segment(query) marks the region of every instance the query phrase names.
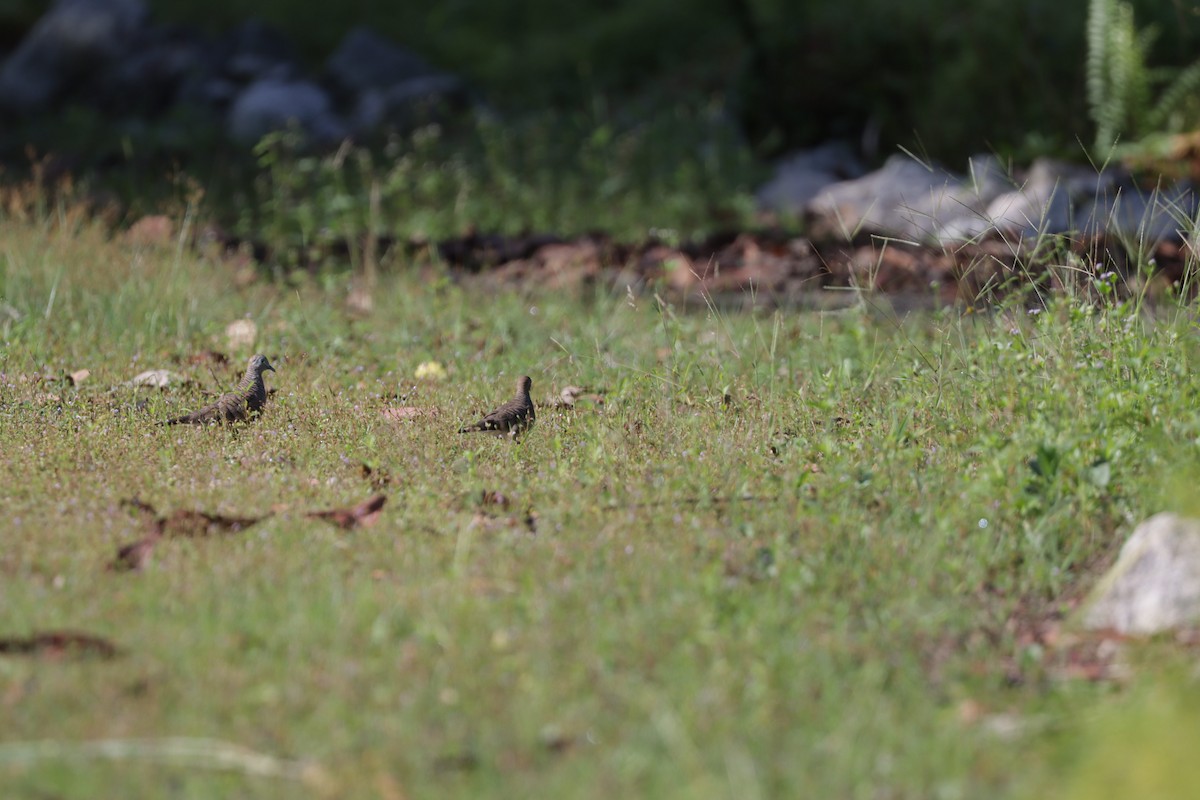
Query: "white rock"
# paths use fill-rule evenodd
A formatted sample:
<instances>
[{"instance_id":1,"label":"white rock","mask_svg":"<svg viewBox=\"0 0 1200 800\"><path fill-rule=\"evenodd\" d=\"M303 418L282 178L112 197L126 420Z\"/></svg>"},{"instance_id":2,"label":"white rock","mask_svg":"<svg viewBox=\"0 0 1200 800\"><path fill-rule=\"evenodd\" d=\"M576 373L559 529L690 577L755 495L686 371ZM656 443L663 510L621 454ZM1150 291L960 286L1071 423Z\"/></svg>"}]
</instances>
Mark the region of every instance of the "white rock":
<instances>
[{"instance_id":1,"label":"white rock","mask_svg":"<svg viewBox=\"0 0 1200 800\"><path fill-rule=\"evenodd\" d=\"M236 319L227 326L225 331L228 347L234 350L252 347L257 339L258 331L257 326L253 320L247 319Z\"/></svg>"},{"instance_id":2,"label":"white rock","mask_svg":"<svg viewBox=\"0 0 1200 800\"><path fill-rule=\"evenodd\" d=\"M1076 216L1073 211L1078 203L1101 196L1123 177L1123 173L1114 170L1098 173L1093 169L1047 159L1038 159L1032 164L1024 181L1016 188L993 195L982 213L954 220L940 229L935 237L941 242L970 240L997 232L1013 244L1035 240L1042 235L1063 233L1076 229Z\"/></svg>"},{"instance_id":3,"label":"white rock","mask_svg":"<svg viewBox=\"0 0 1200 800\"><path fill-rule=\"evenodd\" d=\"M1071 214L1070 198L1063 188L1054 184L1028 184L1021 190L1005 193L992 202L987 208L984 215L985 229L998 229L1007 239L1030 240L1044 234L1065 232L1070 226Z\"/></svg>"},{"instance_id":4,"label":"white rock","mask_svg":"<svg viewBox=\"0 0 1200 800\"><path fill-rule=\"evenodd\" d=\"M129 381L126 385L138 387L146 387L163 388L173 385L182 385L188 382L184 376L165 369L156 369L140 373Z\"/></svg>"},{"instance_id":5,"label":"white rock","mask_svg":"<svg viewBox=\"0 0 1200 800\"><path fill-rule=\"evenodd\" d=\"M1200 520L1181 517L1171 513L1160 513L1141 523L1123 546L1117 562L1101 580L1089 599L1083 614L1083 624L1090 629L1112 629L1124 634L1151 634L1200 621Z\"/></svg>"},{"instance_id":6,"label":"white rock","mask_svg":"<svg viewBox=\"0 0 1200 800\"><path fill-rule=\"evenodd\" d=\"M914 241L935 239L957 219L978 217L991 201L1011 185L1001 164L992 156L976 156L970 160L970 176L957 176L938 167L924 165L907 156L891 156L880 169L861 178L832 185L821 191L808 205L808 212L844 234L867 233L895 236Z\"/></svg>"}]
</instances>

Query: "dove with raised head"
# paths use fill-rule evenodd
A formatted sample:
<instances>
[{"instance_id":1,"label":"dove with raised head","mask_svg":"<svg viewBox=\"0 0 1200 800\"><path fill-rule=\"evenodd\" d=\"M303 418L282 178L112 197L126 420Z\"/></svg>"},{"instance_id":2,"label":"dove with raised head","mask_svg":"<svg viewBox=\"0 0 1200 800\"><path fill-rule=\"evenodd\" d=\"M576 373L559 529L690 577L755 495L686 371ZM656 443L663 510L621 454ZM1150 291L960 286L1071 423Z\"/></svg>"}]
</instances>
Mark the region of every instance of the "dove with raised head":
<instances>
[{"instance_id":1,"label":"dove with raised head","mask_svg":"<svg viewBox=\"0 0 1200 800\"><path fill-rule=\"evenodd\" d=\"M509 436L515 441L523 433L534 426L536 419L536 415L530 392L532 382L530 376L523 376L518 380L516 393L512 400L502 405L475 423L460 428L459 433L483 432L499 436Z\"/></svg>"},{"instance_id":2,"label":"dove with raised head","mask_svg":"<svg viewBox=\"0 0 1200 800\"><path fill-rule=\"evenodd\" d=\"M250 359L245 374L234 390L221 396L214 402L196 411L165 421L165 425L188 424L203 424L245 422L260 414L266 402L267 393L263 378L263 371L275 371L265 356L257 353Z\"/></svg>"}]
</instances>

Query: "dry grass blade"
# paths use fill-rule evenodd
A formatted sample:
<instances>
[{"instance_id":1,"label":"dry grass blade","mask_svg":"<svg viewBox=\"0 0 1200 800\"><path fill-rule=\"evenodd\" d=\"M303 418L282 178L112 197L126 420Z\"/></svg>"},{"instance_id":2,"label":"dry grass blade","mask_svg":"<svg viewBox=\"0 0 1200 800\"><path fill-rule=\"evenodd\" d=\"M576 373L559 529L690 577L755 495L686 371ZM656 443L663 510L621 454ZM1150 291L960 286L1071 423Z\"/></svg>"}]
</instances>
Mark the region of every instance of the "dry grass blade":
<instances>
[{"instance_id":1,"label":"dry grass blade","mask_svg":"<svg viewBox=\"0 0 1200 800\"><path fill-rule=\"evenodd\" d=\"M484 507L493 506L503 509L507 509L511 502L510 498L501 492L493 490L482 490L479 499L479 504Z\"/></svg>"},{"instance_id":2,"label":"dry grass blade","mask_svg":"<svg viewBox=\"0 0 1200 800\"><path fill-rule=\"evenodd\" d=\"M390 422L401 422L408 421L425 417L432 417L436 416L436 409L411 406L385 407L381 413L384 419Z\"/></svg>"},{"instance_id":3,"label":"dry grass blade","mask_svg":"<svg viewBox=\"0 0 1200 800\"><path fill-rule=\"evenodd\" d=\"M160 739L105 739L71 743L51 740L28 742L7 742L0 745L0 763L21 766L44 761L67 761L85 759L104 759L116 761L135 760L170 763L188 767L237 772L254 776L300 781L320 791L331 790L331 778L320 766L311 762L281 759L235 744L213 739L171 737Z\"/></svg>"}]
</instances>

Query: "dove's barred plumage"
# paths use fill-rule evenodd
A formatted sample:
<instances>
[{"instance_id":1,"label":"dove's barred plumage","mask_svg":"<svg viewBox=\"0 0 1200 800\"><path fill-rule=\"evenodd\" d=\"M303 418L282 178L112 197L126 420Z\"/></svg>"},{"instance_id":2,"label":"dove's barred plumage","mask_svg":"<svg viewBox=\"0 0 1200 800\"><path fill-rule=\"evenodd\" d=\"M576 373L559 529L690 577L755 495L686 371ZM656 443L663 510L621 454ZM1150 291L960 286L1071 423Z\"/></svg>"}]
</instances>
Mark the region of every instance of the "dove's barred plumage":
<instances>
[{"instance_id":1,"label":"dove's barred plumage","mask_svg":"<svg viewBox=\"0 0 1200 800\"><path fill-rule=\"evenodd\" d=\"M196 411L165 421L165 425L186 424L230 423L247 421L261 412L266 402L267 394L262 374L265 370L275 371L265 356L258 354L250 359L245 374L233 391L219 397L215 402Z\"/></svg>"},{"instance_id":2,"label":"dove's barred plumage","mask_svg":"<svg viewBox=\"0 0 1200 800\"><path fill-rule=\"evenodd\" d=\"M513 399L493 411L474 424L460 428L459 433L484 432L499 436L503 435L510 436L515 440L524 432L532 428L536 420L535 408L530 396L531 380L530 376L523 376L518 381L516 394Z\"/></svg>"}]
</instances>

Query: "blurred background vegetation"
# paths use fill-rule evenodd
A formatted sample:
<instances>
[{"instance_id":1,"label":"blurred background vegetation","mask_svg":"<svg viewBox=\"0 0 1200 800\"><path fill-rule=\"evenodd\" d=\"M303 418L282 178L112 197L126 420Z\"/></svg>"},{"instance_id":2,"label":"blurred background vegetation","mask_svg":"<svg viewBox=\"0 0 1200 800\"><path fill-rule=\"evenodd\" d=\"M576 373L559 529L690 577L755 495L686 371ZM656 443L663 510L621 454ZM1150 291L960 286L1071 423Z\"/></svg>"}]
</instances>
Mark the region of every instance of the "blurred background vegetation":
<instances>
[{"instance_id":1,"label":"blurred background vegetation","mask_svg":"<svg viewBox=\"0 0 1200 800\"><path fill-rule=\"evenodd\" d=\"M251 5L231 0L149 0L156 17L221 29L254 15L285 30L311 65L319 66L349 28L362 23L413 49L440 67L463 75L499 108L515 112L549 107L573 112L600 104L633 112L646 105L723 103L757 152L768 156L837 136L861 141L884 156L902 145L951 162L981 150L1020 154L1069 151L1092 136L1085 91L1087 0L860 0L844 3L809 0L518 0L502 3L485 0L341 0L338 4L305 0L261 0ZM1200 56L1200 4L1192 0L1131 0L1139 28L1158 29L1148 59L1152 67L1182 67ZM0 0L0 47L10 48L49 4L48 0Z\"/></svg>"},{"instance_id":2,"label":"blurred background vegetation","mask_svg":"<svg viewBox=\"0 0 1200 800\"><path fill-rule=\"evenodd\" d=\"M255 17L284 31L314 75L351 27L365 25L465 79L493 113L454 128L437 128L357 147L353 158L308 153L275 136L251 152L228 144L214 126L181 119L125 124L77 107L50 119L10 120L0 128L0 164L8 181L56 161L84 180L101 173L104 189L119 196L126 220L162 207L165 199L190 203L198 184L224 224L290 252L370 229L425 239L473 230L574 232L600 229L622 236L693 236L754 221L754 193L779 155L836 138L852 142L871 165L902 149L961 171L971 153L992 152L1019 165L1041 155L1101 163L1113 143L1196 128L1200 110L1200 0L865 0L837 3L820 0L447 0L343 0L333 3L304 0L147 0L155 18L221 32ZM50 4L49 0L0 0L0 55L11 50ZM367 219L371 190L382 193L378 219Z\"/></svg>"}]
</instances>

